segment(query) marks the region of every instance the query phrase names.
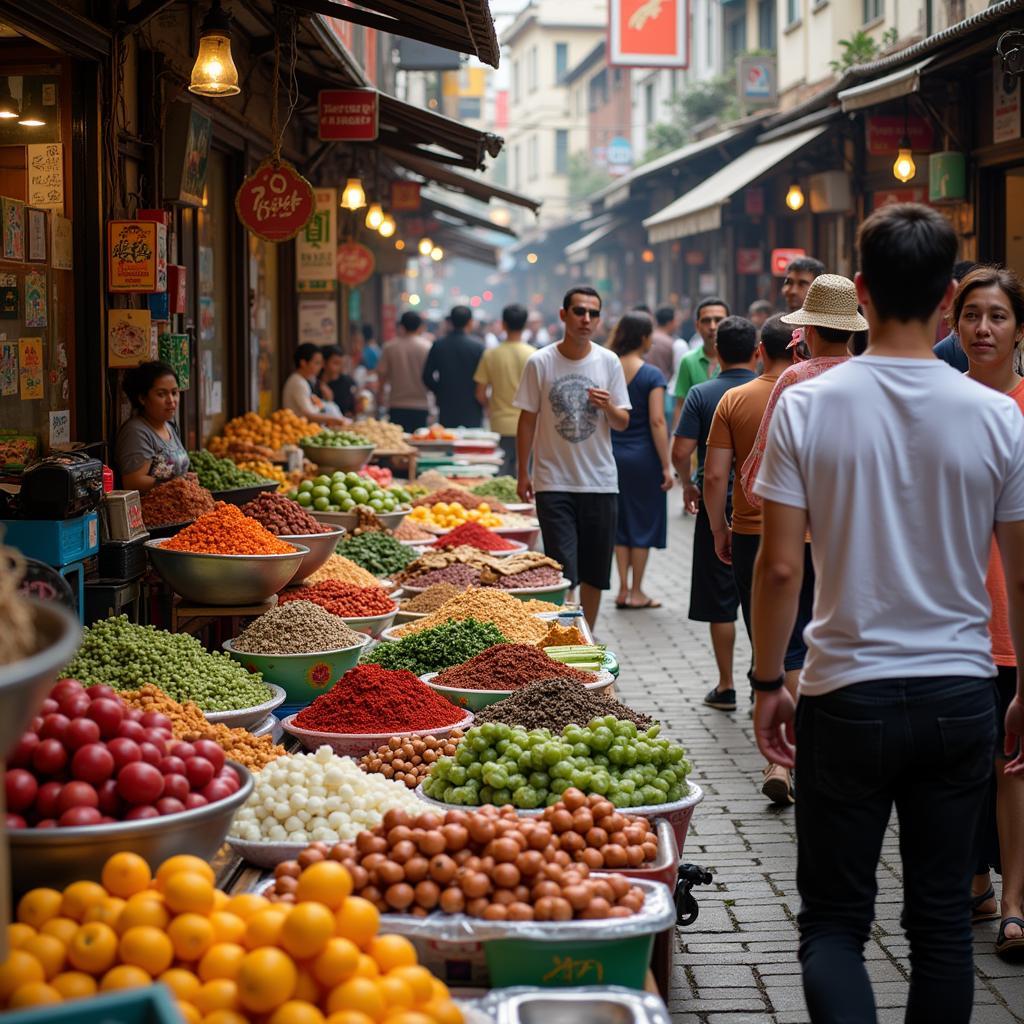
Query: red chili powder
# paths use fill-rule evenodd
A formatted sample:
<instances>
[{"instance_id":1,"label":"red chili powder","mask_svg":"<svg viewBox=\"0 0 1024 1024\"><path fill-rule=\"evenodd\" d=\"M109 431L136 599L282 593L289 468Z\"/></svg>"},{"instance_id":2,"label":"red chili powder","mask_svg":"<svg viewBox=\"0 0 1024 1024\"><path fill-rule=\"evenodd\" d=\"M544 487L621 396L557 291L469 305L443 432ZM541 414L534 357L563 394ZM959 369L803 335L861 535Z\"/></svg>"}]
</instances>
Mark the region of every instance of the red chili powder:
<instances>
[{"instance_id":1,"label":"red chili powder","mask_svg":"<svg viewBox=\"0 0 1024 1024\"><path fill-rule=\"evenodd\" d=\"M295 716L294 723L301 728L317 731L347 734L375 734L416 731L424 732L458 723L466 717L466 713L420 681L417 676L406 670L388 670L373 664L356 666L339 679L331 689L318 697Z\"/></svg>"},{"instance_id":2,"label":"red chili powder","mask_svg":"<svg viewBox=\"0 0 1024 1024\"><path fill-rule=\"evenodd\" d=\"M296 600L307 600L319 605L336 616L352 618L369 617L387 614L394 610L395 603L383 588L375 586L363 587L338 580L325 580L314 585L297 588L279 595L277 603L282 604Z\"/></svg>"},{"instance_id":3,"label":"red chili powder","mask_svg":"<svg viewBox=\"0 0 1024 1024\"><path fill-rule=\"evenodd\" d=\"M516 545L499 535L475 522L468 521L455 528L447 534L439 537L432 546L440 548L453 548L463 545L468 545L483 551L504 551L514 549Z\"/></svg>"}]
</instances>

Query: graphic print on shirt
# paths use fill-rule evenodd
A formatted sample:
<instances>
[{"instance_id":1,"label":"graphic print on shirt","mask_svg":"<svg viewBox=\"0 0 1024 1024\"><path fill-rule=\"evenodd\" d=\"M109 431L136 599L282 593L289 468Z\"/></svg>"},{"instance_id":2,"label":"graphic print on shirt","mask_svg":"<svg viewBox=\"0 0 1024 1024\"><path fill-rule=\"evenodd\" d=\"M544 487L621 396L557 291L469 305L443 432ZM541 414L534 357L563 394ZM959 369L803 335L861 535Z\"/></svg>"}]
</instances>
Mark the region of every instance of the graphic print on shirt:
<instances>
[{"instance_id":1,"label":"graphic print on shirt","mask_svg":"<svg viewBox=\"0 0 1024 1024\"><path fill-rule=\"evenodd\" d=\"M592 379L582 374L569 374L556 380L549 391L548 399L556 420L555 427L559 435L570 443L579 443L589 439L596 429L598 418L598 409L589 402L587 389L599 387Z\"/></svg>"}]
</instances>

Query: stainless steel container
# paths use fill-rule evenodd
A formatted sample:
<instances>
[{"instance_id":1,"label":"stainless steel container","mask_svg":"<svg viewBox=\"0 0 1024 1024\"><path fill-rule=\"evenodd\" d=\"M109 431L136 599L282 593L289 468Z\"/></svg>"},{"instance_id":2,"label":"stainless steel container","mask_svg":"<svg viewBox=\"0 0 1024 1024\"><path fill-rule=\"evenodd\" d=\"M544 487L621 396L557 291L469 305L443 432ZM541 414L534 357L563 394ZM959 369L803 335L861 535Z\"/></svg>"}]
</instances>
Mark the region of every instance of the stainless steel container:
<instances>
[{"instance_id":1,"label":"stainless steel container","mask_svg":"<svg viewBox=\"0 0 1024 1024\"><path fill-rule=\"evenodd\" d=\"M325 533L294 535L279 535L279 539L292 544L305 546L309 549L308 554L304 556L292 582L300 583L326 563L334 551L337 544L347 531L344 527L338 526Z\"/></svg>"},{"instance_id":2,"label":"stainless steel container","mask_svg":"<svg viewBox=\"0 0 1024 1024\"><path fill-rule=\"evenodd\" d=\"M320 467L329 467L354 472L360 470L367 464L375 449L376 445L357 445L342 447L305 445L300 445L306 458Z\"/></svg>"}]
</instances>

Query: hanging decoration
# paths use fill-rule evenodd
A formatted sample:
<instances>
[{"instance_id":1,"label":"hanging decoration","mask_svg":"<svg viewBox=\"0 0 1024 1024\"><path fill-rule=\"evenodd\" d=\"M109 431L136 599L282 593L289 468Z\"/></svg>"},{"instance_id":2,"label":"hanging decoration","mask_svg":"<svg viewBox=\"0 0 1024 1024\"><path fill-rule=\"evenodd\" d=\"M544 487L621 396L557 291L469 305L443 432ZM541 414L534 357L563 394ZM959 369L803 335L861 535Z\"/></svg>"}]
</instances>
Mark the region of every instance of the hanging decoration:
<instances>
[{"instance_id":1,"label":"hanging decoration","mask_svg":"<svg viewBox=\"0 0 1024 1024\"><path fill-rule=\"evenodd\" d=\"M352 288L362 284L372 276L375 268L375 257L373 251L363 244L353 241L347 241L338 246L336 262L338 280L344 285Z\"/></svg>"},{"instance_id":2,"label":"hanging decoration","mask_svg":"<svg viewBox=\"0 0 1024 1024\"><path fill-rule=\"evenodd\" d=\"M231 16L221 8L220 0L214 0L203 21L200 30L199 50L192 70L189 91L199 95L214 97L234 96L240 93L238 73L231 52Z\"/></svg>"}]
</instances>

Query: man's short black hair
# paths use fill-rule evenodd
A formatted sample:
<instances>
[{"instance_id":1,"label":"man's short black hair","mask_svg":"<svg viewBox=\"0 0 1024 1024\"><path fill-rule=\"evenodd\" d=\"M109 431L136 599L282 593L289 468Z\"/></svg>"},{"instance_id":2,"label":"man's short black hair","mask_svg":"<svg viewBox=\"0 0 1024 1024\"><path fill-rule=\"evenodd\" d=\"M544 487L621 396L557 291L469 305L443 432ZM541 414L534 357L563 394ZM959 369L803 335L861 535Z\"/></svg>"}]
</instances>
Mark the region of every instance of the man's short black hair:
<instances>
[{"instance_id":1,"label":"man's short black hair","mask_svg":"<svg viewBox=\"0 0 1024 1024\"><path fill-rule=\"evenodd\" d=\"M727 316L731 313L731 309L724 299L718 296L707 296L700 299L696 307L694 314L694 319L699 321L702 309L706 307L716 305L721 306L726 309Z\"/></svg>"},{"instance_id":2,"label":"man's short black hair","mask_svg":"<svg viewBox=\"0 0 1024 1024\"><path fill-rule=\"evenodd\" d=\"M650 306L645 303L639 303L630 307L630 311L644 313L649 316L653 315Z\"/></svg>"},{"instance_id":3,"label":"man's short black hair","mask_svg":"<svg viewBox=\"0 0 1024 1024\"><path fill-rule=\"evenodd\" d=\"M505 328L509 331L521 332L525 327L529 314L527 308L519 304L511 304L503 308L501 319Z\"/></svg>"},{"instance_id":4,"label":"man's short black hair","mask_svg":"<svg viewBox=\"0 0 1024 1024\"><path fill-rule=\"evenodd\" d=\"M363 338L366 343L369 343L373 341L375 337L375 332L372 325L364 322L360 328Z\"/></svg>"},{"instance_id":5,"label":"man's short black hair","mask_svg":"<svg viewBox=\"0 0 1024 1024\"><path fill-rule=\"evenodd\" d=\"M655 313L655 321L659 327L664 327L671 323L676 317L676 311L675 307L669 305L659 306Z\"/></svg>"},{"instance_id":6,"label":"man's short black hair","mask_svg":"<svg viewBox=\"0 0 1024 1024\"><path fill-rule=\"evenodd\" d=\"M815 258L807 256L800 256L791 261L787 266L785 272L787 275L791 272L802 272L811 274L815 278L826 272L826 265L821 261Z\"/></svg>"},{"instance_id":7,"label":"man's short black hair","mask_svg":"<svg viewBox=\"0 0 1024 1024\"><path fill-rule=\"evenodd\" d=\"M294 364L297 370L303 362L307 362L322 351L315 343L308 342L299 345L296 349L294 355Z\"/></svg>"},{"instance_id":8,"label":"man's short black hair","mask_svg":"<svg viewBox=\"0 0 1024 1024\"><path fill-rule=\"evenodd\" d=\"M780 315L775 315L765 321L760 330L759 340L763 344L768 358L774 360L783 358L786 354L794 329L791 325L785 324L782 320Z\"/></svg>"},{"instance_id":9,"label":"man's short black hair","mask_svg":"<svg viewBox=\"0 0 1024 1024\"><path fill-rule=\"evenodd\" d=\"M334 357L344 357L344 353L339 346L333 344L329 344L320 347L320 350L326 363L329 358Z\"/></svg>"},{"instance_id":10,"label":"man's short black hair","mask_svg":"<svg viewBox=\"0 0 1024 1024\"><path fill-rule=\"evenodd\" d=\"M449 319L454 330L461 331L470 323L473 317L472 310L467 306L459 305L452 308L449 315Z\"/></svg>"},{"instance_id":11,"label":"man's short black hair","mask_svg":"<svg viewBox=\"0 0 1024 1024\"><path fill-rule=\"evenodd\" d=\"M771 315L774 310L772 303L764 299L760 299L752 302L748 309L748 315L753 315L762 313Z\"/></svg>"},{"instance_id":12,"label":"man's short black hair","mask_svg":"<svg viewBox=\"0 0 1024 1024\"><path fill-rule=\"evenodd\" d=\"M954 263L953 276L957 281L961 281L972 271L981 265L974 260L961 260Z\"/></svg>"},{"instance_id":13,"label":"man's short black hair","mask_svg":"<svg viewBox=\"0 0 1024 1024\"><path fill-rule=\"evenodd\" d=\"M813 325L815 331L822 341L828 344L848 344L854 332L840 329Z\"/></svg>"},{"instance_id":14,"label":"man's short black hair","mask_svg":"<svg viewBox=\"0 0 1024 1024\"><path fill-rule=\"evenodd\" d=\"M602 302L600 294L593 287L586 285L582 285L572 288L564 294L563 300L562 309L568 311L572 304L572 298L576 295L581 295L593 297L597 299L600 305Z\"/></svg>"},{"instance_id":15,"label":"man's short black hair","mask_svg":"<svg viewBox=\"0 0 1024 1024\"><path fill-rule=\"evenodd\" d=\"M936 309L952 279L957 247L956 233L948 221L938 212L920 203L886 204L870 215L859 228L857 242L861 274L876 314L882 320L927 321Z\"/></svg>"},{"instance_id":16,"label":"man's short black hair","mask_svg":"<svg viewBox=\"0 0 1024 1024\"><path fill-rule=\"evenodd\" d=\"M410 333L416 332L421 328L423 320L420 314L410 310L403 313L399 321L404 330Z\"/></svg>"},{"instance_id":17,"label":"man's short black hair","mask_svg":"<svg viewBox=\"0 0 1024 1024\"><path fill-rule=\"evenodd\" d=\"M753 356L757 343L757 330L754 324L746 318L736 315L730 315L719 324L716 339L716 345L720 361L724 364L748 363Z\"/></svg>"}]
</instances>

